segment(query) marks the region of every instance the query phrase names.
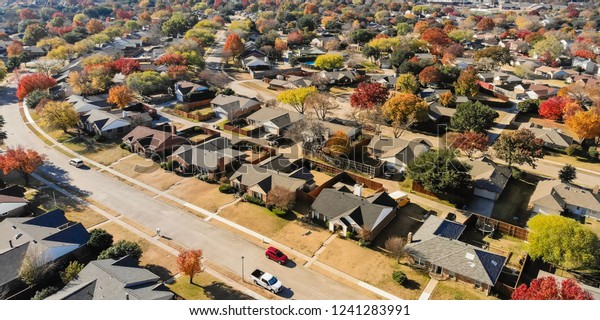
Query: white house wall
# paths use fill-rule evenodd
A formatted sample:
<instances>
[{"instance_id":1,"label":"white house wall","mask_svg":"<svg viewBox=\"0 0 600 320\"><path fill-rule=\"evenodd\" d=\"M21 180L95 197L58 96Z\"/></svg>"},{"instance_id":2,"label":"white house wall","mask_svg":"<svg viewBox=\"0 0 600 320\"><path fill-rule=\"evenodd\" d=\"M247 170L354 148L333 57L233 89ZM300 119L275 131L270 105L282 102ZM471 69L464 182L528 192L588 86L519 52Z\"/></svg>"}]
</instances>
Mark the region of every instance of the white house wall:
<instances>
[{"instance_id":1,"label":"white house wall","mask_svg":"<svg viewBox=\"0 0 600 320\"><path fill-rule=\"evenodd\" d=\"M533 211L537 213L545 214L550 215L559 215L560 213L560 211L553 209L548 208L538 205L534 205Z\"/></svg>"}]
</instances>

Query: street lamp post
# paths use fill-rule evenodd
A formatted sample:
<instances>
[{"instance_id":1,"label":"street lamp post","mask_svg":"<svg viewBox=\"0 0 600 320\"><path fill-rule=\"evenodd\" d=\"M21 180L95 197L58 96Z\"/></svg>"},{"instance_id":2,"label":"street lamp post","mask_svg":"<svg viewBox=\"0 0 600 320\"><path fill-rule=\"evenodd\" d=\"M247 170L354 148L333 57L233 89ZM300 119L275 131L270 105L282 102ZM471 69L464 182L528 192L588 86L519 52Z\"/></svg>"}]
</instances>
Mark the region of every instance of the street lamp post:
<instances>
[{"instance_id":1,"label":"street lamp post","mask_svg":"<svg viewBox=\"0 0 600 320\"><path fill-rule=\"evenodd\" d=\"M242 281L245 282L244 273L244 256L241 256L241 262L242 270L241 268Z\"/></svg>"}]
</instances>

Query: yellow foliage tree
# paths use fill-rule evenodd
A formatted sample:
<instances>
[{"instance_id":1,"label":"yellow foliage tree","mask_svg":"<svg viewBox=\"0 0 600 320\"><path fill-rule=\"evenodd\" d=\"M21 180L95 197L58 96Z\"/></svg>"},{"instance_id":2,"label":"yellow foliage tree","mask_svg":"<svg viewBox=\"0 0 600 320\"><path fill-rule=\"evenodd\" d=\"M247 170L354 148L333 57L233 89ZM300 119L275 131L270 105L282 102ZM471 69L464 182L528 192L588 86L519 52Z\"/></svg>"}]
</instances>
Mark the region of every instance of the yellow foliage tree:
<instances>
[{"instance_id":1,"label":"yellow foliage tree","mask_svg":"<svg viewBox=\"0 0 600 320\"><path fill-rule=\"evenodd\" d=\"M128 105L135 99L134 92L130 88L125 85L120 85L109 88L109 96L107 102L115 105L119 108L122 108Z\"/></svg>"},{"instance_id":2,"label":"yellow foliage tree","mask_svg":"<svg viewBox=\"0 0 600 320\"><path fill-rule=\"evenodd\" d=\"M307 87L287 90L280 93L277 97L277 101L291 105L295 110L304 115L306 108L304 103L306 99L309 95L317 92L316 87L312 86L311 87Z\"/></svg>"},{"instance_id":3,"label":"yellow foliage tree","mask_svg":"<svg viewBox=\"0 0 600 320\"><path fill-rule=\"evenodd\" d=\"M580 111L571 116L566 119L566 124L573 133L580 139L598 139L600 136L600 115L592 110L588 111Z\"/></svg>"}]
</instances>

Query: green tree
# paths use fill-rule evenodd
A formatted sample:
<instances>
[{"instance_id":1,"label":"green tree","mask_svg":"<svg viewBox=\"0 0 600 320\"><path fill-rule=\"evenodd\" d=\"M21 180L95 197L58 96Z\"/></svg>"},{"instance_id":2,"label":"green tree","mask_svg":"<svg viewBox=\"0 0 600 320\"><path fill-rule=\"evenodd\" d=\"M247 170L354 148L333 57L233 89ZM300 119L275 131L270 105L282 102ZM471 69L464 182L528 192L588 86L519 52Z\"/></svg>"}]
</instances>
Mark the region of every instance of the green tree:
<instances>
[{"instance_id":1,"label":"green tree","mask_svg":"<svg viewBox=\"0 0 600 320\"><path fill-rule=\"evenodd\" d=\"M576 168L571 165L572 164L568 164L566 165L560 169L559 174L558 176L561 181L570 183L571 182L575 179L576 179Z\"/></svg>"},{"instance_id":2,"label":"green tree","mask_svg":"<svg viewBox=\"0 0 600 320\"><path fill-rule=\"evenodd\" d=\"M308 87L294 89L290 89L282 92L277 96L277 101L291 105L295 110L302 114L307 110L304 103L307 97L312 94L317 92L316 87L312 86Z\"/></svg>"},{"instance_id":3,"label":"green tree","mask_svg":"<svg viewBox=\"0 0 600 320\"><path fill-rule=\"evenodd\" d=\"M35 293L31 300L43 300L55 293L58 292L59 289L58 288L54 286L50 286L37 291Z\"/></svg>"},{"instance_id":4,"label":"green tree","mask_svg":"<svg viewBox=\"0 0 600 320\"><path fill-rule=\"evenodd\" d=\"M543 140L536 138L532 131L527 129L521 129L513 132L504 132L497 140L494 145L496 157L507 162L510 168L514 164L523 165L525 162L535 168L535 160L543 158L544 154L543 147Z\"/></svg>"},{"instance_id":5,"label":"green tree","mask_svg":"<svg viewBox=\"0 0 600 320\"><path fill-rule=\"evenodd\" d=\"M338 54L325 54L317 57L314 64L317 68L324 70L328 70L330 71L334 69L339 69L343 67L344 63L344 59L342 55Z\"/></svg>"},{"instance_id":6,"label":"green tree","mask_svg":"<svg viewBox=\"0 0 600 320\"><path fill-rule=\"evenodd\" d=\"M130 241L124 240L120 240L107 249L101 252L98 258L99 260L106 259L114 259L116 260L128 255L133 258L139 262L143 252L139 244Z\"/></svg>"},{"instance_id":7,"label":"green tree","mask_svg":"<svg viewBox=\"0 0 600 320\"><path fill-rule=\"evenodd\" d=\"M462 163L457 159L455 151L448 149L442 149L440 150L430 151L424 152L417 156L414 161L409 163L408 168L408 176L429 191L437 194L462 193L472 189L472 182L470 173L470 166Z\"/></svg>"},{"instance_id":8,"label":"green tree","mask_svg":"<svg viewBox=\"0 0 600 320\"><path fill-rule=\"evenodd\" d=\"M46 90L35 90L33 91L27 95L25 103L26 106L31 109L35 108L41 100L50 98L50 93Z\"/></svg>"},{"instance_id":9,"label":"green tree","mask_svg":"<svg viewBox=\"0 0 600 320\"><path fill-rule=\"evenodd\" d=\"M491 67L496 68L499 66L510 63L512 61L512 57L509 48L505 48L498 46L490 46L492 47L487 47L483 49L476 51L474 55L474 60L479 61L483 59L489 59L491 62Z\"/></svg>"},{"instance_id":10,"label":"green tree","mask_svg":"<svg viewBox=\"0 0 600 320\"><path fill-rule=\"evenodd\" d=\"M553 36L550 36L536 43L533 47L529 52L530 56L536 55L540 58L544 60L548 64L552 64L561 55L564 50L563 44L560 41L560 40Z\"/></svg>"},{"instance_id":11,"label":"green tree","mask_svg":"<svg viewBox=\"0 0 600 320\"><path fill-rule=\"evenodd\" d=\"M166 74L160 74L155 71L145 71L143 72L136 72L129 75L126 80L126 85L133 90L138 92L143 95L146 95L164 91L170 85L170 81Z\"/></svg>"},{"instance_id":12,"label":"green tree","mask_svg":"<svg viewBox=\"0 0 600 320\"><path fill-rule=\"evenodd\" d=\"M105 230L100 228L90 231L90 237L87 243L88 247L97 252L101 252L106 249L110 247L113 243L113 236Z\"/></svg>"},{"instance_id":13,"label":"green tree","mask_svg":"<svg viewBox=\"0 0 600 320\"><path fill-rule=\"evenodd\" d=\"M417 79L413 74L409 73L405 73L398 76L396 83L396 90L397 90L403 93L409 93L413 94L417 92L419 89L419 84Z\"/></svg>"},{"instance_id":14,"label":"green tree","mask_svg":"<svg viewBox=\"0 0 600 320\"><path fill-rule=\"evenodd\" d=\"M456 94L471 97L475 96L478 92L478 87L477 83L478 79L477 75L477 71L474 67L470 67L461 71L459 76L454 85Z\"/></svg>"},{"instance_id":15,"label":"green tree","mask_svg":"<svg viewBox=\"0 0 600 320\"><path fill-rule=\"evenodd\" d=\"M527 112L533 113L537 113L540 103L539 99L528 99L523 101L522 101L517 104L517 108L520 112L529 113Z\"/></svg>"},{"instance_id":16,"label":"green tree","mask_svg":"<svg viewBox=\"0 0 600 320\"><path fill-rule=\"evenodd\" d=\"M405 283L408 279L405 273L401 271L394 271L392 275L393 280L399 284L401 285Z\"/></svg>"},{"instance_id":17,"label":"green tree","mask_svg":"<svg viewBox=\"0 0 600 320\"><path fill-rule=\"evenodd\" d=\"M541 259L543 261L568 270L586 267L597 267L599 249L600 245L598 237L589 229L585 226L573 219L561 216L538 214L529 220L528 225L530 231L528 236L529 248L529 255L534 259Z\"/></svg>"},{"instance_id":18,"label":"green tree","mask_svg":"<svg viewBox=\"0 0 600 320\"><path fill-rule=\"evenodd\" d=\"M2 60L1 62L0 60L0 82L2 82L6 77L8 73L7 68Z\"/></svg>"},{"instance_id":19,"label":"green tree","mask_svg":"<svg viewBox=\"0 0 600 320\"><path fill-rule=\"evenodd\" d=\"M467 131L484 132L492 127L494 123L494 121L499 115L496 111L478 101L476 102L468 102L460 104L457 106L455 115L451 119L450 127L454 130L462 132Z\"/></svg>"},{"instance_id":20,"label":"green tree","mask_svg":"<svg viewBox=\"0 0 600 320\"><path fill-rule=\"evenodd\" d=\"M80 271L84 268L84 264L81 263L77 261L71 261L67 267L62 271L60 271L60 276L62 281L65 285L69 283L69 282L77 277Z\"/></svg>"},{"instance_id":21,"label":"green tree","mask_svg":"<svg viewBox=\"0 0 600 320\"><path fill-rule=\"evenodd\" d=\"M42 25L35 23L37 24L32 24L27 27L23 36L23 44L27 45L28 46L34 46L38 41L47 36L48 36L48 30L44 27Z\"/></svg>"}]
</instances>

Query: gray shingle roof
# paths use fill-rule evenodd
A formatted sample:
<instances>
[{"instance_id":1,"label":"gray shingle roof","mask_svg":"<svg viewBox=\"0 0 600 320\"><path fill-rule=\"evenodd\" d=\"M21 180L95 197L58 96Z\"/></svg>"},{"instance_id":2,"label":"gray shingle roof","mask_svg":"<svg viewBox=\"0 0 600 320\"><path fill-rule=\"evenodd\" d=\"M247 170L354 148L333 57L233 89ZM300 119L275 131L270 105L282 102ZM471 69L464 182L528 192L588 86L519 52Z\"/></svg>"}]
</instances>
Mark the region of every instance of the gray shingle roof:
<instances>
[{"instance_id":1,"label":"gray shingle roof","mask_svg":"<svg viewBox=\"0 0 600 320\"><path fill-rule=\"evenodd\" d=\"M495 163L487 158L485 158L481 160L468 161L467 163L471 166L471 174L475 187L497 193L502 193L512 174L511 170L507 167Z\"/></svg>"},{"instance_id":2,"label":"gray shingle roof","mask_svg":"<svg viewBox=\"0 0 600 320\"><path fill-rule=\"evenodd\" d=\"M261 103L254 99L243 98L245 97L232 96L224 95L220 94L211 101L211 104L215 107L220 107L228 113L234 113L235 111L247 109L260 104Z\"/></svg>"},{"instance_id":3,"label":"gray shingle roof","mask_svg":"<svg viewBox=\"0 0 600 320\"><path fill-rule=\"evenodd\" d=\"M593 192L572 184L564 183L559 180L548 180L544 181L540 181L530 199L530 204L537 205L557 210L563 210L566 204L567 204L592 210L596 212L600 212L600 195L591 193Z\"/></svg>"},{"instance_id":4,"label":"gray shingle roof","mask_svg":"<svg viewBox=\"0 0 600 320\"><path fill-rule=\"evenodd\" d=\"M285 110L281 108L271 108L265 107L255 112L246 118L259 124L270 121L276 126L281 129L286 127L297 121L299 121L305 117L301 114L296 112Z\"/></svg>"},{"instance_id":5,"label":"gray shingle roof","mask_svg":"<svg viewBox=\"0 0 600 320\"><path fill-rule=\"evenodd\" d=\"M559 130L535 125L534 123L524 123L519 126L519 129L528 129L532 131L536 137L543 140L545 144L555 145L566 148L572 144L576 140L572 137Z\"/></svg>"},{"instance_id":6,"label":"gray shingle roof","mask_svg":"<svg viewBox=\"0 0 600 320\"><path fill-rule=\"evenodd\" d=\"M92 261L80 272L77 278L73 280L63 289L55 294L47 298L50 300L123 300L127 299L134 300L164 300L171 299L174 295L159 281L159 277L153 273L145 269L139 267L134 259L127 256L117 260L109 259Z\"/></svg>"},{"instance_id":7,"label":"gray shingle roof","mask_svg":"<svg viewBox=\"0 0 600 320\"><path fill-rule=\"evenodd\" d=\"M257 186L266 193L276 186L280 186L292 191L302 188L306 182L306 180L299 179L290 177L285 173L274 171L255 165L244 164L231 176L230 180L239 182L240 184L249 188L255 186Z\"/></svg>"}]
</instances>

